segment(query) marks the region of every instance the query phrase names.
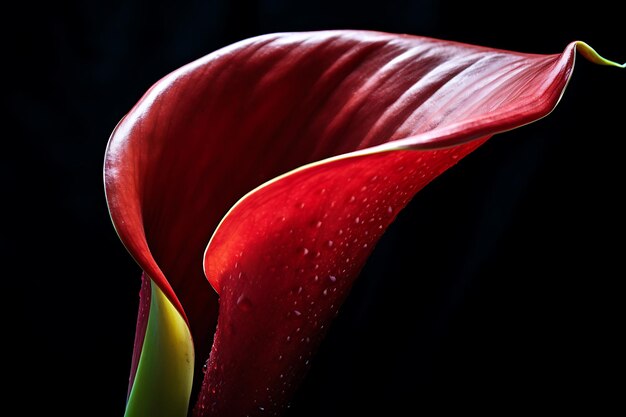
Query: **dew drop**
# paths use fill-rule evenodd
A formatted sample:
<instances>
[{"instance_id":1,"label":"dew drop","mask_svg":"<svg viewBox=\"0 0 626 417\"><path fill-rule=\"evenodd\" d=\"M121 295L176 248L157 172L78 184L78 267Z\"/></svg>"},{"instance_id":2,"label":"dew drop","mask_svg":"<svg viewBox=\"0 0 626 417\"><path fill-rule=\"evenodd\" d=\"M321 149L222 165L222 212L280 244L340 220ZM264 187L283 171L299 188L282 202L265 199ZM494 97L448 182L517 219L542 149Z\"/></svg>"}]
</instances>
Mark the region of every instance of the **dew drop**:
<instances>
[{"instance_id":1,"label":"dew drop","mask_svg":"<svg viewBox=\"0 0 626 417\"><path fill-rule=\"evenodd\" d=\"M364 245L363 243L363 248L367 248L368 246L368 245L366 242Z\"/></svg>"},{"instance_id":2,"label":"dew drop","mask_svg":"<svg viewBox=\"0 0 626 417\"><path fill-rule=\"evenodd\" d=\"M305 257L309 252L309 250L307 248L303 248L302 251L302 253Z\"/></svg>"},{"instance_id":3,"label":"dew drop","mask_svg":"<svg viewBox=\"0 0 626 417\"><path fill-rule=\"evenodd\" d=\"M305 207L305 203L304 202L300 202L302 203L299 203L298 207L301 209L303 209Z\"/></svg>"},{"instance_id":4,"label":"dew drop","mask_svg":"<svg viewBox=\"0 0 626 417\"><path fill-rule=\"evenodd\" d=\"M327 244L328 247L332 247L334 244L335 243L331 240L330 239L327 243Z\"/></svg>"},{"instance_id":5,"label":"dew drop","mask_svg":"<svg viewBox=\"0 0 626 417\"><path fill-rule=\"evenodd\" d=\"M252 303L250 299L248 298L243 294L241 294L238 298L236 302L237 306L243 311L245 312L249 312L252 308Z\"/></svg>"},{"instance_id":6,"label":"dew drop","mask_svg":"<svg viewBox=\"0 0 626 417\"><path fill-rule=\"evenodd\" d=\"M315 225L316 228L320 228L322 225L322 221L317 221Z\"/></svg>"},{"instance_id":7,"label":"dew drop","mask_svg":"<svg viewBox=\"0 0 626 417\"><path fill-rule=\"evenodd\" d=\"M360 223L360 217L357 216L355 219L355 223L358 224Z\"/></svg>"},{"instance_id":8,"label":"dew drop","mask_svg":"<svg viewBox=\"0 0 626 417\"><path fill-rule=\"evenodd\" d=\"M337 279L336 276L330 275L329 278L330 281L334 283L334 281L335 283ZM349 259L348 260L349 262Z\"/></svg>"},{"instance_id":9,"label":"dew drop","mask_svg":"<svg viewBox=\"0 0 626 417\"><path fill-rule=\"evenodd\" d=\"M355 196L351 196L351 199L350 197L349 202L353 202L357 199L356 198Z\"/></svg>"},{"instance_id":10,"label":"dew drop","mask_svg":"<svg viewBox=\"0 0 626 417\"><path fill-rule=\"evenodd\" d=\"M287 336L286 339L287 342L290 342L291 340L291 336Z\"/></svg>"},{"instance_id":11,"label":"dew drop","mask_svg":"<svg viewBox=\"0 0 626 417\"><path fill-rule=\"evenodd\" d=\"M259 410L263 412L264 410L265 412L265 408L260 406L259 405Z\"/></svg>"},{"instance_id":12,"label":"dew drop","mask_svg":"<svg viewBox=\"0 0 626 417\"><path fill-rule=\"evenodd\" d=\"M293 313L297 316L301 316L302 313L298 310L294 310Z\"/></svg>"},{"instance_id":13,"label":"dew drop","mask_svg":"<svg viewBox=\"0 0 626 417\"><path fill-rule=\"evenodd\" d=\"M328 294L328 289L324 289L323 294L325 296L329 295Z\"/></svg>"}]
</instances>

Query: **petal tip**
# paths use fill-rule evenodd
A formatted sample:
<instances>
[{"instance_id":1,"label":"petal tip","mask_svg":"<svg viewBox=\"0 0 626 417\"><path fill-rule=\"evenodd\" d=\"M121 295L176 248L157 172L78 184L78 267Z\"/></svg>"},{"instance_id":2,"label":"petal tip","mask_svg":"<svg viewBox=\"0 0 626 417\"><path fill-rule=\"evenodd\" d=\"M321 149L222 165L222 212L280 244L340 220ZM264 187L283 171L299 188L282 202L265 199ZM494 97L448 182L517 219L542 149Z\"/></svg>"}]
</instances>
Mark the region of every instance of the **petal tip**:
<instances>
[{"instance_id":1,"label":"petal tip","mask_svg":"<svg viewBox=\"0 0 626 417\"><path fill-rule=\"evenodd\" d=\"M621 68L626 68L626 63L620 64L614 61L609 60L603 57L594 50L591 46L586 43L582 41L575 42L576 50L578 52L588 60L593 63L600 65L611 66Z\"/></svg>"}]
</instances>

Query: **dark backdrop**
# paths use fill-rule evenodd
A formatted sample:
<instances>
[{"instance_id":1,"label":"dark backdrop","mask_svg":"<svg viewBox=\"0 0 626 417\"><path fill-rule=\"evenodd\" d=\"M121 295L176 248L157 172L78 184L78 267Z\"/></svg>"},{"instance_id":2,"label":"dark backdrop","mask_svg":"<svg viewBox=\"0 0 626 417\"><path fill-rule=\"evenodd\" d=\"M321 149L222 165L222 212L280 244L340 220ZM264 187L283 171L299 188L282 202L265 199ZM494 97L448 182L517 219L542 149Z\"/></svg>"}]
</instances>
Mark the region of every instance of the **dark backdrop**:
<instances>
[{"instance_id":1,"label":"dark backdrop","mask_svg":"<svg viewBox=\"0 0 626 417\"><path fill-rule=\"evenodd\" d=\"M623 405L624 385L624 305L622 293L624 246L623 160L626 71L595 66L581 59L560 106L548 118L516 131L500 134L422 191L382 239L333 327L288 414L292 417L358 415L374 410L384 415L436 415L453 408L468 412L491 410L505 416L518 409L571 411ZM0 172L4 184L2 248L3 266L3 377L10 387L7 403L15 404L18 415L122 416L132 349L140 271L118 240L108 217L102 183L102 162L108 136L120 118L156 80L181 65L234 41L266 32L339 28L355 28L410 33L527 52L558 53L572 40L585 40L609 58L625 61L623 22L609 0L591 2L583 9L536 0L506 2L370 0L297 2L288 0L220 1L115 0L107 1L15 2L4 10L2 33L4 55L3 114L6 118Z\"/></svg>"}]
</instances>

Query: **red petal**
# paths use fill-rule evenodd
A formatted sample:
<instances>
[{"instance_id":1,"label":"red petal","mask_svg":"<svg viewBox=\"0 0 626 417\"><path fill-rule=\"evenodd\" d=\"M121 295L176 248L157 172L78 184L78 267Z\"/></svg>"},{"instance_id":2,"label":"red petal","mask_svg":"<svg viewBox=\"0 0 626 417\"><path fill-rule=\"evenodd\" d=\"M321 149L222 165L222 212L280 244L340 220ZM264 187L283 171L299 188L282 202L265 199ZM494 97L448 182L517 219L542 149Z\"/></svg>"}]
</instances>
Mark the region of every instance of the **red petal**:
<instances>
[{"instance_id":1,"label":"red petal","mask_svg":"<svg viewBox=\"0 0 626 417\"><path fill-rule=\"evenodd\" d=\"M142 275L142 282L139 296L140 298L139 309L136 326L133 352L127 397L130 396L131 390L139 363L148 322L149 313L151 301L151 294L150 279L144 275Z\"/></svg>"},{"instance_id":2,"label":"red petal","mask_svg":"<svg viewBox=\"0 0 626 417\"><path fill-rule=\"evenodd\" d=\"M208 278L221 295L219 327L197 414L244 415L281 409L306 368L306 362L379 236L411 197L422 187L477 146L490 135L536 120L549 112L558 101L573 67L574 43L561 55L528 55L418 37L370 32L337 31L269 35L247 40L215 52L167 76L154 86L119 124L111 138L105 161L105 183L111 216L122 241L142 267L190 323L199 358L205 357L215 322L216 299L201 272L201 257L204 246L224 215L242 195L270 179L301 166L338 155L344 156L305 167L266 185L239 202L217 229L205 256Z\"/></svg>"},{"instance_id":3,"label":"red petal","mask_svg":"<svg viewBox=\"0 0 626 417\"><path fill-rule=\"evenodd\" d=\"M344 32L310 35L304 44L298 37L284 37L279 45L265 45L262 57L282 53L289 65L284 71L265 74L255 93L264 97L262 116L272 136L259 135L261 143L281 143L276 137L297 138L297 148L309 161L339 153L358 151L301 168L265 185L245 197L228 213L213 237L205 255L205 272L221 296L219 324L200 401L195 411L197 416L258 415L282 410L309 366L309 361L379 237L416 192L483 142L488 136L544 117L556 105L572 70L574 45L570 45L563 55L542 56L511 53L420 38ZM359 58L356 66L348 57L375 44L375 49ZM319 74L308 80L307 73ZM250 134L263 128L261 123Z\"/></svg>"}]
</instances>

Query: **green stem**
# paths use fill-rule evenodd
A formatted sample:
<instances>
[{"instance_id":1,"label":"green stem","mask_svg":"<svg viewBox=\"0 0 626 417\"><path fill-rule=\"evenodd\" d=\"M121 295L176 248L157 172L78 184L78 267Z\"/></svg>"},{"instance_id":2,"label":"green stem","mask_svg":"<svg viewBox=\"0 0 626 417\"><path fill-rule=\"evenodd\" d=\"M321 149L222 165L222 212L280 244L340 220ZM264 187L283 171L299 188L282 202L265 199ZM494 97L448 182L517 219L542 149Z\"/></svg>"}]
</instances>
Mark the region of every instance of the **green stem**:
<instances>
[{"instance_id":1,"label":"green stem","mask_svg":"<svg viewBox=\"0 0 626 417\"><path fill-rule=\"evenodd\" d=\"M151 286L151 296L149 316L140 358L132 388L127 403L125 417L183 417L187 416L194 369L194 350L190 331L184 319L164 294L154 282L150 280Z\"/></svg>"}]
</instances>

